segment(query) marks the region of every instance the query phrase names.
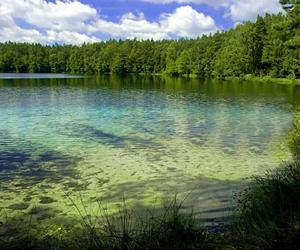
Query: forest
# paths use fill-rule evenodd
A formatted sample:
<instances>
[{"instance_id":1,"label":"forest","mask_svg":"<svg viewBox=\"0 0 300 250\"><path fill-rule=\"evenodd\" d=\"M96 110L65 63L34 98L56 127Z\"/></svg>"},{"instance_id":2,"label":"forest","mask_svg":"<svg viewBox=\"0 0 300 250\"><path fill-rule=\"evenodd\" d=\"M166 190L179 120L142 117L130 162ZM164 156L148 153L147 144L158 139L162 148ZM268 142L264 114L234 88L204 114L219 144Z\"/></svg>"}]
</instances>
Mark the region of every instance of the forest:
<instances>
[{"instance_id":1,"label":"forest","mask_svg":"<svg viewBox=\"0 0 300 250\"><path fill-rule=\"evenodd\" d=\"M272 15L258 16L256 22L245 22L228 31L220 31L214 34L205 35L195 39L164 40L160 41L148 40L141 41L137 40L111 40L90 44L84 44L80 46L68 45L48 45L7 42L0 44L0 72L35 73L61 73L84 74L108 74L112 73L121 74L135 73L140 74L166 74L175 76L192 75L202 78L214 78L237 77L250 75L257 76L267 76L279 78L289 78L293 79L300 78L300 6L299 1L289 1L281 0L286 12Z\"/></svg>"}]
</instances>

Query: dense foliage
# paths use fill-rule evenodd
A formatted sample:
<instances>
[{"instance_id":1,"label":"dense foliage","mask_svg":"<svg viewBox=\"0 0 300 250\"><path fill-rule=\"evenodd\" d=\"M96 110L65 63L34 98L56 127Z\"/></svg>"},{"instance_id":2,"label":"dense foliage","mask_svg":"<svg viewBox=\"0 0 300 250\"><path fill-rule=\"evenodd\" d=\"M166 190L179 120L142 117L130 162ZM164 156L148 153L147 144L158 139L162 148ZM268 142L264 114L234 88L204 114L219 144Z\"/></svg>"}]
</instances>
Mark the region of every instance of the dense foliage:
<instances>
[{"instance_id":1,"label":"dense foliage","mask_svg":"<svg viewBox=\"0 0 300 250\"><path fill-rule=\"evenodd\" d=\"M81 46L61 45L44 46L39 44L15 43L9 42L0 44L0 72L62 73L98 74L103 73L165 73L173 75L187 75L192 74L201 77L219 77L251 75L268 75L274 77L281 77L300 78L300 5L296 3L293 8L289 7L286 14L268 15L258 17L255 23L246 22L228 31L214 34L191 40L186 39L157 41L149 40L143 41L131 40L119 41L113 40L91 44L85 44ZM292 6L286 4L290 1L280 1L286 6Z\"/></svg>"},{"instance_id":2,"label":"dense foliage","mask_svg":"<svg viewBox=\"0 0 300 250\"><path fill-rule=\"evenodd\" d=\"M292 152L294 157L296 161L300 162L300 112L298 112L295 114L294 121L294 126L293 130L290 135L290 144L291 152Z\"/></svg>"}]
</instances>

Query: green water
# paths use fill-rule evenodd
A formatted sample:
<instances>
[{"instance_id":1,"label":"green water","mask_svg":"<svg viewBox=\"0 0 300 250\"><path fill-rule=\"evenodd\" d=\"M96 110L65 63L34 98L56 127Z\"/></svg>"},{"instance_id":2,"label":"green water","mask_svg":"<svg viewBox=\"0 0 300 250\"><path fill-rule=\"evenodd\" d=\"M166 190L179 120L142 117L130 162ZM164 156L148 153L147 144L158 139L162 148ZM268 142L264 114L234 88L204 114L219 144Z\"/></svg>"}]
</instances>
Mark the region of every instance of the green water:
<instances>
[{"instance_id":1,"label":"green water","mask_svg":"<svg viewBox=\"0 0 300 250\"><path fill-rule=\"evenodd\" d=\"M208 81L154 77L120 77L112 76L73 78L64 78L67 76L19 75L3 75L0 84L0 212L9 217L28 215L36 207L41 208L40 221L57 218L77 216L77 212L66 195L67 192L78 204L84 203L90 213L97 214L98 202L107 206L108 212L114 212L125 196L131 207L146 208L155 204L159 205L163 200L177 193L182 197L190 192L186 203L187 207L194 207L195 211L208 221L229 216L232 203L232 194L243 187L252 175L262 175L266 170L276 168L284 161L289 159L290 154L285 142L286 136L292 125L293 109L300 104L300 86L250 82Z\"/></svg>"}]
</instances>

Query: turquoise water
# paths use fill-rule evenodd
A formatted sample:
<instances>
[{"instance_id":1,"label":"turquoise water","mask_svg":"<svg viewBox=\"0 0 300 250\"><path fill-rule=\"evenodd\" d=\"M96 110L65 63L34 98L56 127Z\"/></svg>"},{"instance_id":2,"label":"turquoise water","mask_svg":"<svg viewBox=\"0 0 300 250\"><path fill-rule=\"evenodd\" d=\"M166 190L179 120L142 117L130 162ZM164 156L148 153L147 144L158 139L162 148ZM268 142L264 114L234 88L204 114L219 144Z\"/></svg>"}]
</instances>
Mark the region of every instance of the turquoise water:
<instances>
[{"instance_id":1,"label":"turquoise water","mask_svg":"<svg viewBox=\"0 0 300 250\"><path fill-rule=\"evenodd\" d=\"M231 195L242 188L253 175L261 175L269 169L274 169L291 156L286 144L286 136L292 125L293 109L300 104L300 86L250 82L208 81L154 77L119 77L111 76L78 78L65 76L47 75L47 77L32 75L22 76L8 75L1 78L19 78L19 79L0 79L0 207L2 212L9 216L27 215L35 207L44 208L41 219L76 216L77 213L66 195L67 192L79 204L82 199L94 214L100 201L112 213L125 196L131 206L146 208L178 193L181 197L188 194L187 207L193 206L198 213L208 221L229 216L232 204Z\"/></svg>"}]
</instances>

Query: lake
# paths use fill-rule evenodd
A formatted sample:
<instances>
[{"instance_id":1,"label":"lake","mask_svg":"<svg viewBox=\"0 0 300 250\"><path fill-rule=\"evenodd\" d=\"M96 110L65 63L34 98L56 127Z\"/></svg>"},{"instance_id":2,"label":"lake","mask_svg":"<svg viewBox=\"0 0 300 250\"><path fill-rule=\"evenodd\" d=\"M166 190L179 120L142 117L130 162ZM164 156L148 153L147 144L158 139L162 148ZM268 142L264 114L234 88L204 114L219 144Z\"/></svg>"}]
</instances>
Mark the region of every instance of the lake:
<instances>
[{"instance_id":1,"label":"lake","mask_svg":"<svg viewBox=\"0 0 300 250\"><path fill-rule=\"evenodd\" d=\"M223 221L229 218L232 205L232 195L243 188L252 176L263 175L267 170L277 168L282 162L291 159L286 140L287 134L292 127L293 111L300 103L300 86L244 81L224 81L142 76L119 77L115 76L82 77L63 75L36 75L0 74L0 211L4 216L13 217L29 215L34 207L40 208L37 213L40 221L57 220L79 215L66 193L80 206L84 203L90 214L96 214L100 201L111 214L118 208L124 197L129 205L139 210L159 205L176 194L180 197L186 197L185 209L192 208L206 222Z\"/></svg>"}]
</instances>

